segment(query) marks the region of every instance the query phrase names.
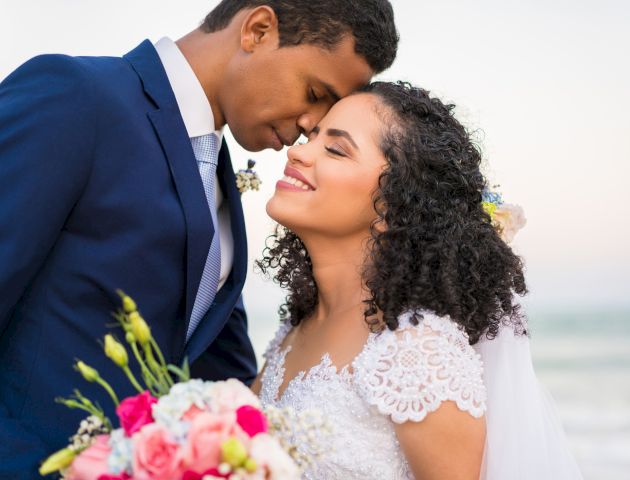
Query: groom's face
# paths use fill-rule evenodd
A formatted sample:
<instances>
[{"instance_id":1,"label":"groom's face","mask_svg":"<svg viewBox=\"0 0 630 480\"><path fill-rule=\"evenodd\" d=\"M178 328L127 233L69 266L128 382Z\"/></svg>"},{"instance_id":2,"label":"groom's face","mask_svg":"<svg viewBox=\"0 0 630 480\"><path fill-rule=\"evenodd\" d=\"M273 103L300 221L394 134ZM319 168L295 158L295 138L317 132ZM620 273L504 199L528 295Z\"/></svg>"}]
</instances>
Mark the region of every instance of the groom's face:
<instances>
[{"instance_id":1,"label":"groom's face","mask_svg":"<svg viewBox=\"0 0 630 480\"><path fill-rule=\"evenodd\" d=\"M365 59L354 52L354 39L348 35L331 51L316 45L302 45L277 48L277 40L263 42L250 54L242 57L230 68L224 93L221 97L221 109L233 135L240 145L251 152L268 148L280 150L286 145L293 145L301 133L308 133L315 127L335 102L368 83L373 73Z\"/></svg>"}]
</instances>

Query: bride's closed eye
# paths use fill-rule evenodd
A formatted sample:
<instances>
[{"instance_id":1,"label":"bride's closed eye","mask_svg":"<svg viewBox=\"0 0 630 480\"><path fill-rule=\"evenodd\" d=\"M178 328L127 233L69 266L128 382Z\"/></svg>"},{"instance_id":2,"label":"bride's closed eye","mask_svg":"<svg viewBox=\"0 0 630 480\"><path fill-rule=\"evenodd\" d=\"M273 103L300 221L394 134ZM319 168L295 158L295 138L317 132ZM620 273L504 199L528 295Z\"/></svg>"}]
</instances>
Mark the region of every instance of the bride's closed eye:
<instances>
[{"instance_id":1,"label":"bride's closed eye","mask_svg":"<svg viewBox=\"0 0 630 480\"><path fill-rule=\"evenodd\" d=\"M347 154L339 144L334 144L331 146L325 146L325 150L333 155L345 157L347 156Z\"/></svg>"}]
</instances>

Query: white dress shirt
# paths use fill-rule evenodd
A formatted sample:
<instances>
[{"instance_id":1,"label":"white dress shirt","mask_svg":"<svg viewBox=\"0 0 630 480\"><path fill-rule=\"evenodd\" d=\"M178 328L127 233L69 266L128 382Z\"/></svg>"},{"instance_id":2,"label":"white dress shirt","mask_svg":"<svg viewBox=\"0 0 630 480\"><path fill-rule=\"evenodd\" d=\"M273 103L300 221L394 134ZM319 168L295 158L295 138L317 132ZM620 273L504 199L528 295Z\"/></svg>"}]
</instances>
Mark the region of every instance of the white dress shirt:
<instances>
[{"instance_id":1,"label":"white dress shirt","mask_svg":"<svg viewBox=\"0 0 630 480\"><path fill-rule=\"evenodd\" d=\"M158 54L163 65L175 97L187 131L189 138L205 135L212 133L216 135L220 146L223 134L221 130L215 130L214 118L211 107L202 87L187 60L174 42L166 37L159 40L155 45ZM233 264L234 248L230 219L229 203L225 202L221 188L215 188L218 226L221 248L221 269L218 290L222 287L230 273ZM218 176L215 180L219 185Z\"/></svg>"}]
</instances>

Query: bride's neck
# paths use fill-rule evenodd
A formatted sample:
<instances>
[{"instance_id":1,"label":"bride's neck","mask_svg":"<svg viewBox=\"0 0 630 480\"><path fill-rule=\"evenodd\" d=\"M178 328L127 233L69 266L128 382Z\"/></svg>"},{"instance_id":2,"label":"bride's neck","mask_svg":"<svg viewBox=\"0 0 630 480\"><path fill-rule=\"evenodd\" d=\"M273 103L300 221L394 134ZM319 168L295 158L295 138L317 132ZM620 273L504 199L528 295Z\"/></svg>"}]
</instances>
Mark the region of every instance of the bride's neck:
<instances>
[{"instance_id":1,"label":"bride's neck","mask_svg":"<svg viewBox=\"0 0 630 480\"><path fill-rule=\"evenodd\" d=\"M362 271L366 254L365 241L354 239L342 239L336 238L332 240L319 238L304 241L311 259L313 268L313 275L318 288L318 305L312 320L317 322L340 315L346 315L355 310L362 313L364 308L363 303L367 295L362 278Z\"/></svg>"}]
</instances>

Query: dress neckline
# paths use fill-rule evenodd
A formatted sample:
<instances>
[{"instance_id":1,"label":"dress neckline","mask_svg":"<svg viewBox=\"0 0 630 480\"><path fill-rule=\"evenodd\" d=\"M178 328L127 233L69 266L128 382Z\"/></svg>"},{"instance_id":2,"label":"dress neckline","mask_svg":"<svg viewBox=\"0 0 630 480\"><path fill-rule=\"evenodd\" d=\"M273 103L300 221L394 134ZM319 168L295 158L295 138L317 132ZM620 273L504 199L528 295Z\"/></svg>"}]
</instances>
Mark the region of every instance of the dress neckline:
<instances>
[{"instance_id":1,"label":"dress neckline","mask_svg":"<svg viewBox=\"0 0 630 480\"><path fill-rule=\"evenodd\" d=\"M359 352L354 356L352 360L341 367L333 364L329 352L323 353L318 363L306 369L300 371L292 378L287 381L285 388L281 392L281 389L285 382L285 378L286 368L285 369L286 356L292 349L292 345L288 345L282 349L281 345L284 339L292 329L292 325L288 324L290 328L286 328L270 353L277 358L273 365L275 372L272 372L277 376L278 381L271 396L274 403L281 402L293 385L303 382L311 378L315 378L322 371L329 376L350 381L356 371L355 366L358 359L365 354L367 347L373 343L378 333L370 332L366 341Z\"/></svg>"}]
</instances>

